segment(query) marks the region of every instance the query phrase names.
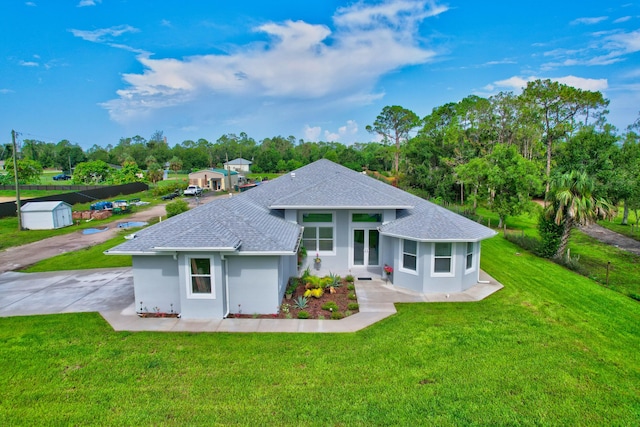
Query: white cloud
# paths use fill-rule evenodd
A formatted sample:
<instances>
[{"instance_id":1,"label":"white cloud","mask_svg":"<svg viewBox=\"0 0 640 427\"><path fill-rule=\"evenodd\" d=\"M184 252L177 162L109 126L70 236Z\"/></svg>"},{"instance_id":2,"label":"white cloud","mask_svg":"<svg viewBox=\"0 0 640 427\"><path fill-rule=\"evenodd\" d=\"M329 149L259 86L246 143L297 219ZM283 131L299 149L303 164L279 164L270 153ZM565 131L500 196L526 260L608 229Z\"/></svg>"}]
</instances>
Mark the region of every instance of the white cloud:
<instances>
[{"instance_id":1,"label":"white cloud","mask_svg":"<svg viewBox=\"0 0 640 427\"><path fill-rule=\"evenodd\" d=\"M18 63L22 66L29 67L38 67L39 65L39 63L38 62L30 61L26 61L22 60Z\"/></svg>"},{"instance_id":2,"label":"white cloud","mask_svg":"<svg viewBox=\"0 0 640 427\"><path fill-rule=\"evenodd\" d=\"M590 25L596 24L598 23L608 19L608 17L606 16L601 16L597 17L585 17L576 19L569 24L574 25L581 24Z\"/></svg>"},{"instance_id":3,"label":"white cloud","mask_svg":"<svg viewBox=\"0 0 640 427\"><path fill-rule=\"evenodd\" d=\"M80 0L77 6L77 7L81 7L94 6L100 3L101 3L102 0Z\"/></svg>"},{"instance_id":4,"label":"white cloud","mask_svg":"<svg viewBox=\"0 0 640 427\"><path fill-rule=\"evenodd\" d=\"M493 85L489 85L485 88L489 87L496 88L506 88L506 90L510 90L518 92L522 90L526 86L528 82L540 79L547 79L580 89L591 91L603 91L608 89L608 79L594 79L578 77L571 75L562 77L546 77L530 76L526 78L518 76L514 76L508 79L494 82Z\"/></svg>"},{"instance_id":5,"label":"white cloud","mask_svg":"<svg viewBox=\"0 0 640 427\"><path fill-rule=\"evenodd\" d=\"M0 94L5 94L14 93L15 91L11 89L6 88L2 88L1 90L0 88Z\"/></svg>"},{"instance_id":6,"label":"white cloud","mask_svg":"<svg viewBox=\"0 0 640 427\"><path fill-rule=\"evenodd\" d=\"M213 109L223 99L250 97L255 102L267 100L298 101L311 99L340 100L360 105L382 96L372 92L380 77L399 68L428 62L434 58L435 52L424 47L418 35L418 25L427 17L443 13L447 8L428 1L408 0L388 0L375 5L360 3L338 9L333 17L334 28L300 21L269 22L258 27L254 31L267 35L268 41L238 46L227 54L193 56L180 59L169 58L153 59L148 55L141 55L137 58L144 67L143 74L126 74L122 77L128 86L117 92L119 97L103 104L109 111L113 119L120 121L156 108L181 104L203 96L210 96ZM101 40L106 34L99 31L75 34L92 41Z\"/></svg>"},{"instance_id":7,"label":"white cloud","mask_svg":"<svg viewBox=\"0 0 640 427\"><path fill-rule=\"evenodd\" d=\"M104 28L100 29L87 31L83 30L72 29L68 30L75 36L91 42L103 43L111 40L114 38L126 33L134 33L139 31L138 29L129 25L121 25L108 28Z\"/></svg>"},{"instance_id":8,"label":"white cloud","mask_svg":"<svg viewBox=\"0 0 640 427\"><path fill-rule=\"evenodd\" d=\"M313 127L308 126L310 125L305 125L303 131L303 139L307 141L318 141L318 137L320 136L321 132L321 127L317 126Z\"/></svg>"},{"instance_id":9,"label":"white cloud","mask_svg":"<svg viewBox=\"0 0 640 427\"><path fill-rule=\"evenodd\" d=\"M26 6L35 7L37 6L35 2L27 1L29 2L25 2L25 4Z\"/></svg>"},{"instance_id":10,"label":"white cloud","mask_svg":"<svg viewBox=\"0 0 640 427\"><path fill-rule=\"evenodd\" d=\"M626 22L632 19L632 17L630 16L623 16L625 17L621 17L613 21L615 23L621 23Z\"/></svg>"}]
</instances>

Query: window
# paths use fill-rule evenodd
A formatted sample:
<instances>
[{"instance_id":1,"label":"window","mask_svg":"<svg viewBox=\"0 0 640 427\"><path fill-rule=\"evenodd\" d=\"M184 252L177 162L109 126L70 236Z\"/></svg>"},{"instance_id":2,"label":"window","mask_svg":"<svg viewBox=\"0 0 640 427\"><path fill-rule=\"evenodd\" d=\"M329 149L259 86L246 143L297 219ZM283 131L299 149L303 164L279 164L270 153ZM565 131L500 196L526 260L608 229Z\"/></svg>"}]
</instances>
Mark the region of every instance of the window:
<instances>
[{"instance_id":1,"label":"window","mask_svg":"<svg viewBox=\"0 0 640 427\"><path fill-rule=\"evenodd\" d=\"M372 222L377 223L382 222L382 214L378 213L353 213L352 216L352 222Z\"/></svg>"},{"instance_id":2,"label":"window","mask_svg":"<svg viewBox=\"0 0 640 427\"><path fill-rule=\"evenodd\" d=\"M434 253L433 268L433 272L437 274L448 274L452 273L452 243L435 243Z\"/></svg>"},{"instance_id":3,"label":"window","mask_svg":"<svg viewBox=\"0 0 640 427\"><path fill-rule=\"evenodd\" d=\"M333 213L304 213L302 219L304 227L303 236L303 245L309 254L324 252L334 252L334 238Z\"/></svg>"},{"instance_id":4,"label":"window","mask_svg":"<svg viewBox=\"0 0 640 427\"><path fill-rule=\"evenodd\" d=\"M410 240L403 240L402 251L402 268L408 270L417 271L417 242Z\"/></svg>"},{"instance_id":5,"label":"window","mask_svg":"<svg viewBox=\"0 0 640 427\"><path fill-rule=\"evenodd\" d=\"M473 269L473 259L474 243L470 242L467 243L466 262L466 269L469 270Z\"/></svg>"},{"instance_id":6,"label":"window","mask_svg":"<svg viewBox=\"0 0 640 427\"><path fill-rule=\"evenodd\" d=\"M189 261L189 278L190 280L189 295L193 297L205 297L210 298L214 297L212 284L211 267L210 258L191 258Z\"/></svg>"}]
</instances>

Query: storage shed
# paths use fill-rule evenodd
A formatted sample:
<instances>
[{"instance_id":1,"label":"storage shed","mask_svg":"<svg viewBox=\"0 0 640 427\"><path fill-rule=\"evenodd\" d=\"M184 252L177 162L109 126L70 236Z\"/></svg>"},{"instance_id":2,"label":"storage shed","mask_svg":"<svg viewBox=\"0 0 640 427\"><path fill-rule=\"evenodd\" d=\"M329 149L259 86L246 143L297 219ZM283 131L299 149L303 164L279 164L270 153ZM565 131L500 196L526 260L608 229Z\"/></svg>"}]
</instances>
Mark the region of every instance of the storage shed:
<instances>
[{"instance_id":1,"label":"storage shed","mask_svg":"<svg viewBox=\"0 0 640 427\"><path fill-rule=\"evenodd\" d=\"M22 224L23 228L32 230L47 229L55 229L65 227L73 224L72 213L72 209L70 205L61 201L46 201L42 202L29 202L21 207Z\"/></svg>"}]
</instances>

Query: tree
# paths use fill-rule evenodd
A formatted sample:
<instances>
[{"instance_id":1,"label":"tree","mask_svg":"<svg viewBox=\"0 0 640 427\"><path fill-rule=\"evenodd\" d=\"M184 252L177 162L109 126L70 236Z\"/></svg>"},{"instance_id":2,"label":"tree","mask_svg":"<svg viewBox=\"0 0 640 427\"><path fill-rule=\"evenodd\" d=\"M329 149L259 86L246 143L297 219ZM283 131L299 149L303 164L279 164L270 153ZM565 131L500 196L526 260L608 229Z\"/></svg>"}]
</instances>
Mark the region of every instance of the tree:
<instances>
[{"instance_id":1,"label":"tree","mask_svg":"<svg viewBox=\"0 0 640 427\"><path fill-rule=\"evenodd\" d=\"M367 124L366 129L368 132L377 134L381 136L385 144L392 140L395 145L394 160L394 169L396 176L399 174L400 150L401 144L408 140L410 132L417 128L420 124L420 118L412 111L399 106L386 106L377 117L372 126Z\"/></svg>"},{"instance_id":2,"label":"tree","mask_svg":"<svg viewBox=\"0 0 640 427\"><path fill-rule=\"evenodd\" d=\"M169 162L169 167L174 173L178 173L178 171L182 170L183 164L179 157L175 156L173 156Z\"/></svg>"},{"instance_id":3,"label":"tree","mask_svg":"<svg viewBox=\"0 0 640 427\"><path fill-rule=\"evenodd\" d=\"M164 172L163 171L161 167L158 163L152 163L149 167L147 171L147 179L153 183L154 184L163 179Z\"/></svg>"},{"instance_id":4,"label":"tree","mask_svg":"<svg viewBox=\"0 0 640 427\"><path fill-rule=\"evenodd\" d=\"M40 182L40 177L42 173L43 169L39 162L29 159L21 159L17 161L18 175L18 180L20 184L36 184ZM14 177L14 167L13 162L8 162L5 167L7 173L7 177ZM13 178L7 180L13 183Z\"/></svg>"},{"instance_id":5,"label":"tree","mask_svg":"<svg viewBox=\"0 0 640 427\"><path fill-rule=\"evenodd\" d=\"M125 162L121 169L113 171L111 174L110 181L113 184L123 184L142 181L144 177L144 173L142 171L138 166L136 162L130 161Z\"/></svg>"},{"instance_id":6,"label":"tree","mask_svg":"<svg viewBox=\"0 0 640 427\"><path fill-rule=\"evenodd\" d=\"M606 112L609 101L603 98L602 93L583 90L548 80L539 79L528 83L521 96L529 110L528 111L541 124L543 131L543 136L546 146L546 168L547 184L545 193L549 193L553 145L574 131L580 117L584 118L584 125L588 125L590 115L595 118L598 123Z\"/></svg>"},{"instance_id":7,"label":"tree","mask_svg":"<svg viewBox=\"0 0 640 427\"><path fill-rule=\"evenodd\" d=\"M594 182L585 172L572 171L555 177L551 182L548 200L549 204L545 211L546 218L553 219L556 225L562 226L562 236L554 257L560 259L564 256L570 236L571 231L576 224L585 225L601 218L609 218L614 216L616 210L604 199L593 198Z\"/></svg>"},{"instance_id":8,"label":"tree","mask_svg":"<svg viewBox=\"0 0 640 427\"><path fill-rule=\"evenodd\" d=\"M491 193L490 201L491 209L499 215L499 228L503 225L507 216L518 215L528 210L531 206L531 193L539 189L540 185L540 180L535 166L520 155L516 147L497 144L491 154L487 156L486 161L489 166L486 176L486 181Z\"/></svg>"},{"instance_id":9,"label":"tree","mask_svg":"<svg viewBox=\"0 0 640 427\"><path fill-rule=\"evenodd\" d=\"M101 183L109 179L111 172L111 168L107 163L101 160L96 160L92 161L79 163L75 168L72 178L74 184L92 184Z\"/></svg>"}]
</instances>

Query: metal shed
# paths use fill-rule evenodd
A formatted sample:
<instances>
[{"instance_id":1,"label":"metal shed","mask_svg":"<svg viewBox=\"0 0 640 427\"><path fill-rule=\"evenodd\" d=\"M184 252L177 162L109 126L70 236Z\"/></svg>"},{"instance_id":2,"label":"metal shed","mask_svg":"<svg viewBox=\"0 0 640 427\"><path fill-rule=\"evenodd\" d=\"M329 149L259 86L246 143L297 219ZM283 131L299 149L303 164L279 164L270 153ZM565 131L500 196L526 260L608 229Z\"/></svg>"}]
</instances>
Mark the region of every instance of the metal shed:
<instances>
[{"instance_id":1,"label":"metal shed","mask_svg":"<svg viewBox=\"0 0 640 427\"><path fill-rule=\"evenodd\" d=\"M22 224L23 228L32 230L45 229L55 229L65 227L73 224L71 205L61 201L46 201L42 202L29 202L21 207Z\"/></svg>"}]
</instances>

